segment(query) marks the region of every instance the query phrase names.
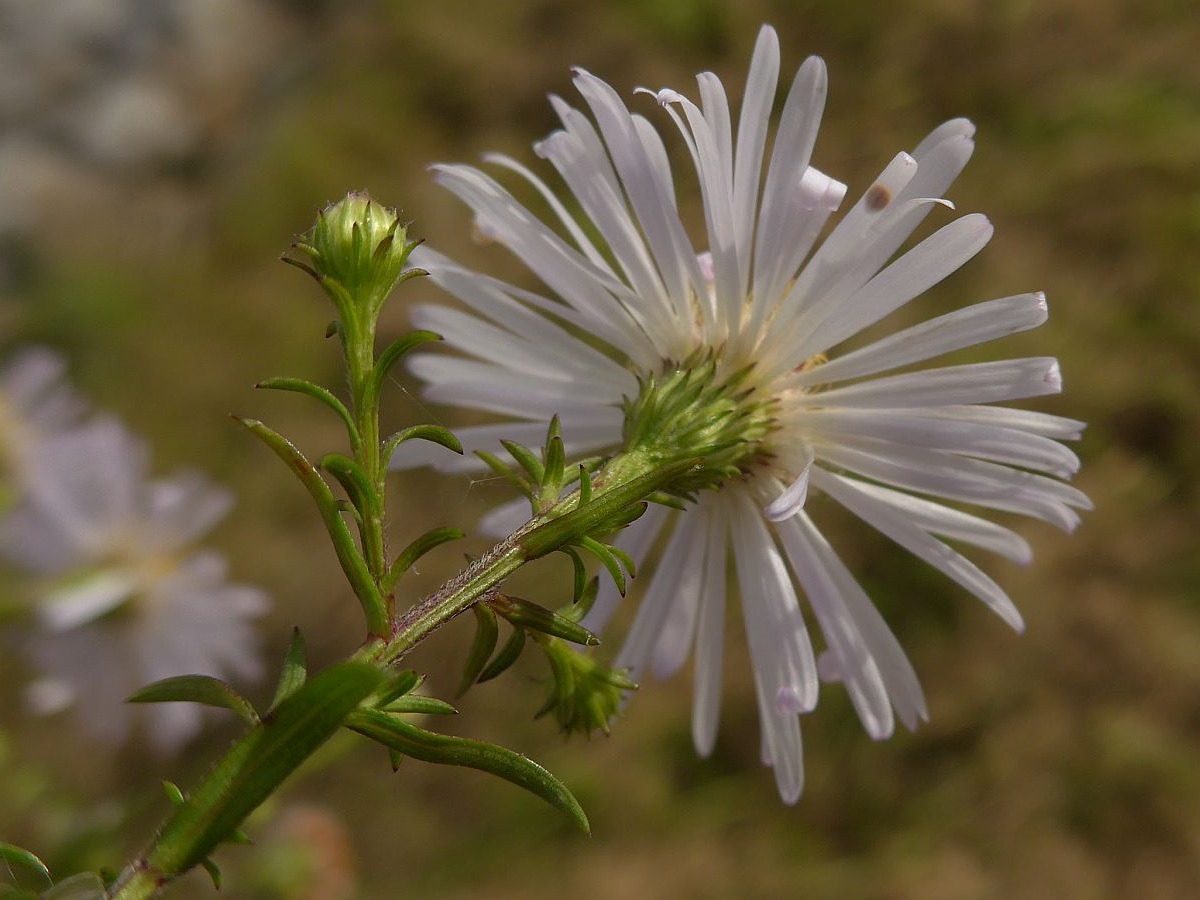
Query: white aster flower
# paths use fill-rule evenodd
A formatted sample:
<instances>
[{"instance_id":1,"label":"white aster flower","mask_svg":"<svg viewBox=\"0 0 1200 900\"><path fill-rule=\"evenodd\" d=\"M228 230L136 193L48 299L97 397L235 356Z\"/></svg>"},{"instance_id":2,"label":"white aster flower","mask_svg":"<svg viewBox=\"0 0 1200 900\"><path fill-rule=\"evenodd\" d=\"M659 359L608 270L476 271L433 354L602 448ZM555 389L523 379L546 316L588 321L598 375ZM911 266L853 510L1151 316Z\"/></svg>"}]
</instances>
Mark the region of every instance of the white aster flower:
<instances>
[{"instance_id":1,"label":"white aster flower","mask_svg":"<svg viewBox=\"0 0 1200 900\"><path fill-rule=\"evenodd\" d=\"M549 289L544 296L471 271L425 249L413 259L472 311L420 307L415 323L443 334L465 357L422 355L411 363L431 401L507 415L513 422L460 429L466 449L493 449L499 437L537 445L552 414L560 415L569 453L607 453L621 445L624 398L636 396L642 383L708 351L721 377L752 367L741 387L772 416L762 452L743 474L682 512L655 506L617 540L639 564L658 546L662 552L616 665L666 677L695 652L694 740L702 755L712 751L717 725L730 548L751 652L762 727L762 753L786 802L797 800L803 783L799 714L815 708L820 680L844 683L868 733L877 740L892 734L896 716L910 729L928 715L918 680L893 634L805 509L808 495L824 494L983 600L1015 629L1023 623L1003 589L944 540L990 550L1023 564L1031 558L1028 543L1010 530L942 501L1020 513L1072 530L1089 500L1059 480L1076 472L1078 459L1058 441L1079 438L1081 422L991 404L1060 392L1059 365L1051 358L1019 359L884 374L1040 324L1048 315L1042 294L1023 294L969 306L839 355L838 347L954 272L985 246L993 229L982 214L958 217L889 263L925 216L950 204L940 199L972 155L974 126L960 118L939 126L910 153L899 153L819 245L817 239L847 188L809 165L827 87L823 61L808 58L794 79L768 156L768 120L776 94L780 49L773 29L762 29L753 57L735 132L724 88L711 72L698 76L700 106L671 89L654 95L677 125L699 177L707 251L696 247L680 219L667 152L655 127L629 110L610 86L580 69L573 79L593 118L552 97L563 127L534 147L562 176L578 216L535 174L507 156L487 157L532 185L557 220L545 225L489 175L462 165L436 166L437 179L472 207L481 230L509 248ZM609 585L583 624L596 631L607 625L618 598ZM825 648L818 659L797 598L805 595ZM431 462L434 457L405 454L397 465ZM499 526L516 508L489 517Z\"/></svg>"},{"instance_id":2,"label":"white aster flower","mask_svg":"<svg viewBox=\"0 0 1200 900\"><path fill-rule=\"evenodd\" d=\"M146 448L113 419L103 418L42 441L35 464L36 473L22 505L0 526L0 556L35 577L34 617L37 627L23 646L43 678L32 685L28 696L34 708L47 713L74 703L85 726L99 738L115 743L127 736L135 713L123 700L150 682L182 673L259 678L258 639L250 620L266 611L266 596L256 588L228 583L221 555L191 547L231 508L232 495L195 473L148 481ZM158 752L173 751L199 729L200 709L191 703L146 707L149 740Z\"/></svg>"}]
</instances>

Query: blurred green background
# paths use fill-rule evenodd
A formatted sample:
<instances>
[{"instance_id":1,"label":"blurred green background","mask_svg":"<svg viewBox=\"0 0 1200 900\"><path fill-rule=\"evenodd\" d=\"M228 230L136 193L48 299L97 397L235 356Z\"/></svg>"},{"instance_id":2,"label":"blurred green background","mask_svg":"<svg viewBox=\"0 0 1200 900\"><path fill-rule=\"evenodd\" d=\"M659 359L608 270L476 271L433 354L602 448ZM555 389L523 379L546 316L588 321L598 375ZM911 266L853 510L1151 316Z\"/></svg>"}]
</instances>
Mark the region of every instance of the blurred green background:
<instances>
[{"instance_id":1,"label":"blurred green background","mask_svg":"<svg viewBox=\"0 0 1200 900\"><path fill-rule=\"evenodd\" d=\"M963 593L878 537L835 517L834 540L907 646L930 699L931 723L880 745L866 739L843 692L832 687L805 722L807 789L797 808L783 808L758 757L758 728L746 651L736 626L730 638L723 726L714 758L698 761L690 745L688 677L646 685L610 738L567 743L531 713L541 704L541 662L531 656L514 672L467 695L449 729L516 747L549 766L576 791L594 822L589 840L533 797L481 775L407 763L393 776L382 753L349 741L303 774L250 829L260 847L222 850L227 897L492 898L803 898L1188 897L1200 894L1200 506L1200 315L1200 19L1192 2L1104 0L892 3L687 0L336 3L317 0L199 0L159 3L69 0L0 3L0 268L4 346L43 341L67 354L79 389L152 440L158 472L195 465L236 489L240 504L213 541L230 556L233 576L269 589L276 609L263 625L271 661L279 659L293 623L305 630L318 665L352 651L362 627L306 496L276 461L224 417L231 410L264 418L313 454L339 448L337 422L303 398L254 393L252 383L282 373L337 385L336 349L321 338L330 310L306 278L275 260L324 203L357 188L402 209L434 247L513 278L521 274L500 252L472 244L466 210L432 183L425 166L501 150L535 163L529 144L555 127L546 93L573 99L569 66L584 65L628 96L637 84L694 92L693 73L712 68L737 97L760 22L779 28L786 79L810 52L828 61L831 91L814 163L861 193L887 160L946 118L965 114L978 124L978 152L949 195L962 211L986 211L998 230L987 251L903 315L922 318L968 302L1042 288L1050 299L1050 324L982 354L1060 356L1066 391L1037 407L1089 421L1077 483L1097 504L1074 537L1020 521L1037 554L1030 568L982 560L1022 607L1029 629L1018 638ZM0 663L0 833L59 866L117 864L138 847L165 809L159 779L191 783L235 732L220 724L174 761L91 746L68 719L30 720L17 702L21 668L9 652ZM396 478L395 544L439 523L465 526L507 494L499 486L420 474ZM414 660L442 696L451 694L470 630L455 626L421 648ZM415 401L404 378L388 404L394 422L463 420ZM459 565L463 546L431 555L408 584L415 597ZM385 338L406 329L406 305L437 293L421 283L404 287L384 316ZM549 562L523 582L543 602L561 569ZM212 889L199 874L172 896L207 897ZM672 132L649 98L630 100Z\"/></svg>"}]
</instances>

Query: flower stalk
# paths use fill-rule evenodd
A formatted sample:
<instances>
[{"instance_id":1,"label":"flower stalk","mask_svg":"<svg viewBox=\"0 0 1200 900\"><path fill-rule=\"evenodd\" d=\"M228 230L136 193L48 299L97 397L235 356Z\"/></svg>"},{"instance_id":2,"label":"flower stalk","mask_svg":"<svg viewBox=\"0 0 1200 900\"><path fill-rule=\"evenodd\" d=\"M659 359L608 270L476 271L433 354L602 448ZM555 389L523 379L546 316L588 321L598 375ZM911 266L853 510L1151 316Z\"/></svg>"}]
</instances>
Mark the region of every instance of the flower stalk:
<instances>
[{"instance_id":1,"label":"flower stalk","mask_svg":"<svg viewBox=\"0 0 1200 900\"><path fill-rule=\"evenodd\" d=\"M680 368L660 385L648 384L635 402L641 410L639 434L628 450L589 470L585 465L572 472L565 465L557 421L550 426L542 461L520 445L505 444L526 467L526 477L509 473L530 495L534 517L432 593L400 614L394 597L401 575L422 553L462 532L435 528L390 560L385 539L385 477L392 450L407 439L424 438L460 450L452 434L431 426L415 426L381 438L378 397L390 367L410 349L437 336L417 331L375 355L376 323L380 306L393 287L417 272L402 267L412 247L393 214L358 194L325 211L298 246L312 263L296 263L320 282L340 315L331 329L342 341L350 397L346 406L327 390L297 379L275 378L260 385L309 394L337 412L346 425L352 456L329 454L313 466L294 445L258 421L241 419L299 478L320 511L342 567L364 610L369 637L348 660L308 679L301 646L291 649L272 707L261 715L230 690L191 676L152 686L132 698L139 702L186 699L240 709L251 726L188 796L177 795L177 805L148 848L124 870L109 893L114 900L151 898L175 878L197 864L216 872L209 855L318 748L343 725L389 747L391 753L485 769L536 792L587 827L586 818L565 787L539 766L503 748L424 732L396 715L417 708L403 699L419 681L399 668L413 648L446 623L481 602L490 602L525 627L568 627L595 642L589 632L546 610L498 594L503 582L521 566L559 550L593 552L622 586L631 563L601 540L643 514L648 498L682 496L725 475L754 443L738 445L730 428L743 427L728 384L712 389L712 366L702 367L699 381ZM597 706L593 690L578 696L587 709L578 726L604 727L619 691L633 683L610 677L609 700ZM557 638L539 638L558 674L584 672ZM559 693L555 717L576 723L571 696ZM337 501L322 472L337 479L349 499ZM348 527L347 511L359 528L357 542Z\"/></svg>"}]
</instances>

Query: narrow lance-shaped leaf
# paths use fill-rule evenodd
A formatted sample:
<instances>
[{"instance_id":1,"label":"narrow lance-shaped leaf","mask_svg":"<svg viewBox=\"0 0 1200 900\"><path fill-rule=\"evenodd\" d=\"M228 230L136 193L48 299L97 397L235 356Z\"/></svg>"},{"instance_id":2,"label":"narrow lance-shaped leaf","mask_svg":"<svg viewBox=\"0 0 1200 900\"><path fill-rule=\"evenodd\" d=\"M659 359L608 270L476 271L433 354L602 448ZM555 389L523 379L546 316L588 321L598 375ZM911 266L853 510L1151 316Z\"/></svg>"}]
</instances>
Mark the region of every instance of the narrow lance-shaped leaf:
<instances>
[{"instance_id":1,"label":"narrow lance-shaped leaf","mask_svg":"<svg viewBox=\"0 0 1200 900\"><path fill-rule=\"evenodd\" d=\"M347 727L393 750L422 761L473 768L496 775L534 793L567 815L586 833L591 833L588 821L578 802L564 785L544 768L521 754L496 745L469 739L435 734L416 727L385 713L374 710L358 710L347 717Z\"/></svg>"},{"instance_id":2,"label":"narrow lance-shaped leaf","mask_svg":"<svg viewBox=\"0 0 1200 900\"><path fill-rule=\"evenodd\" d=\"M499 631L495 613L485 604L477 603L471 608L476 620L476 631L464 665L462 676L456 695L460 697L474 684L491 656L497 643Z\"/></svg>"},{"instance_id":3,"label":"narrow lance-shaped leaf","mask_svg":"<svg viewBox=\"0 0 1200 900\"><path fill-rule=\"evenodd\" d=\"M588 536L584 536L578 540L579 545L596 556L612 578L620 595L624 596L627 589L627 583L625 574L617 557L612 551L610 547Z\"/></svg>"},{"instance_id":4,"label":"narrow lance-shaped leaf","mask_svg":"<svg viewBox=\"0 0 1200 900\"><path fill-rule=\"evenodd\" d=\"M384 707L386 712L425 715L458 715L458 710L452 705L437 698L413 694L409 694L396 699Z\"/></svg>"},{"instance_id":5,"label":"narrow lance-shaped leaf","mask_svg":"<svg viewBox=\"0 0 1200 900\"><path fill-rule=\"evenodd\" d=\"M374 705L378 707L385 707L401 697L410 693L421 685L424 681L424 676L419 674L414 670L409 669L399 672L378 691Z\"/></svg>"},{"instance_id":6,"label":"narrow lance-shaped leaf","mask_svg":"<svg viewBox=\"0 0 1200 900\"><path fill-rule=\"evenodd\" d=\"M345 490L352 503L364 518L378 511L381 505L381 499L357 462L341 454L331 453L321 459L319 465L335 477Z\"/></svg>"},{"instance_id":7,"label":"narrow lance-shaped leaf","mask_svg":"<svg viewBox=\"0 0 1200 900\"><path fill-rule=\"evenodd\" d=\"M272 377L255 384L255 388L280 390L301 393L312 397L325 404L340 416L347 428L352 447L357 450L361 445L361 437L348 409L332 392L325 388L303 379L290 377Z\"/></svg>"},{"instance_id":8,"label":"narrow lance-shaped leaf","mask_svg":"<svg viewBox=\"0 0 1200 900\"><path fill-rule=\"evenodd\" d=\"M382 583L382 589L389 593L393 590L401 575L414 565L418 559L433 549L445 543L465 537L465 533L461 529L450 527L440 527L431 530L412 541L394 560Z\"/></svg>"},{"instance_id":9,"label":"narrow lance-shaped leaf","mask_svg":"<svg viewBox=\"0 0 1200 900\"><path fill-rule=\"evenodd\" d=\"M385 440L381 459L389 460L399 445L409 440L419 439L436 443L458 454L463 454L463 449L460 441L450 430L442 426L430 424L421 424L407 427L391 435Z\"/></svg>"},{"instance_id":10,"label":"narrow lance-shaped leaf","mask_svg":"<svg viewBox=\"0 0 1200 900\"><path fill-rule=\"evenodd\" d=\"M574 621L530 601L507 595L501 594L488 601L489 606L497 613L513 624L546 634L562 638L570 642L586 646L594 646L600 643L596 635Z\"/></svg>"},{"instance_id":11,"label":"narrow lance-shaped leaf","mask_svg":"<svg viewBox=\"0 0 1200 900\"><path fill-rule=\"evenodd\" d=\"M558 418L556 415L551 422L544 450L544 470L541 482L541 491L540 502L543 509L548 509L556 502L564 487L565 449Z\"/></svg>"},{"instance_id":12,"label":"narrow lance-shaped leaf","mask_svg":"<svg viewBox=\"0 0 1200 900\"><path fill-rule=\"evenodd\" d=\"M475 455L492 469L492 471L504 478L511 484L524 496L531 500L531 502L536 502L537 492L534 486L513 471L511 467L497 456L486 451L476 451Z\"/></svg>"},{"instance_id":13,"label":"narrow lance-shaped leaf","mask_svg":"<svg viewBox=\"0 0 1200 900\"><path fill-rule=\"evenodd\" d=\"M315 502L331 539L339 562L363 608L369 632L376 635L385 635L388 630L387 612L382 598L358 549L329 486L302 453L284 437L258 421L234 416L236 420L261 439L299 478Z\"/></svg>"},{"instance_id":14,"label":"narrow lance-shaped leaf","mask_svg":"<svg viewBox=\"0 0 1200 900\"><path fill-rule=\"evenodd\" d=\"M200 861L200 865L204 868L211 880L215 890L220 891L222 884L222 874L220 870L211 859L205 858Z\"/></svg>"},{"instance_id":15,"label":"narrow lance-shaped leaf","mask_svg":"<svg viewBox=\"0 0 1200 900\"><path fill-rule=\"evenodd\" d=\"M307 656L305 642L299 628L294 626L292 635L269 711L272 711L305 683L307 676Z\"/></svg>"},{"instance_id":16,"label":"narrow lance-shaped leaf","mask_svg":"<svg viewBox=\"0 0 1200 900\"><path fill-rule=\"evenodd\" d=\"M32 870L49 882L51 878L48 867L35 854L18 846L6 843L0 843L0 859L9 865L13 865Z\"/></svg>"},{"instance_id":17,"label":"narrow lance-shaped leaf","mask_svg":"<svg viewBox=\"0 0 1200 900\"><path fill-rule=\"evenodd\" d=\"M477 679L477 683L484 683L497 677L513 665L519 657L524 647L526 638L525 630L520 627L514 627L512 634L495 658L482 670Z\"/></svg>"},{"instance_id":18,"label":"narrow lance-shaped leaf","mask_svg":"<svg viewBox=\"0 0 1200 900\"><path fill-rule=\"evenodd\" d=\"M375 364L373 375L375 392L377 397L384 382L395 363L409 352L417 347L427 343L441 341L442 337L434 332L418 330L409 333L399 338L388 346L379 356ZM421 270L412 270L416 273Z\"/></svg>"},{"instance_id":19,"label":"narrow lance-shaped leaf","mask_svg":"<svg viewBox=\"0 0 1200 900\"><path fill-rule=\"evenodd\" d=\"M259 717L252 704L240 695L225 681L207 675L185 675L166 678L142 688L129 697L127 703L192 702L207 706L228 709L234 712L248 724L253 725L259 723Z\"/></svg>"},{"instance_id":20,"label":"narrow lance-shaped leaf","mask_svg":"<svg viewBox=\"0 0 1200 900\"><path fill-rule=\"evenodd\" d=\"M532 484L541 485L545 470L543 464L532 451L520 443L510 440L501 440L500 443L521 466L529 476Z\"/></svg>"},{"instance_id":21,"label":"narrow lance-shaped leaf","mask_svg":"<svg viewBox=\"0 0 1200 900\"><path fill-rule=\"evenodd\" d=\"M167 822L146 859L148 865L168 875L176 875L200 863L222 841L229 837L246 817L277 789L280 783L332 735L355 708L378 687L383 675L373 667L362 663L342 663L313 677L243 738L217 763L203 782Z\"/></svg>"},{"instance_id":22,"label":"narrow lance-shaped leaf","mask_svg":"<svg viewBox=\"0 0 1200 900\"><path fill-rule=\"evenodd\" d=\"M586 566L580 554L572 547L567 546L559 549L571 559L573 567L573 581L572 602L578 603L587 585L587 575Z\"/></svg>"}]
</instances>

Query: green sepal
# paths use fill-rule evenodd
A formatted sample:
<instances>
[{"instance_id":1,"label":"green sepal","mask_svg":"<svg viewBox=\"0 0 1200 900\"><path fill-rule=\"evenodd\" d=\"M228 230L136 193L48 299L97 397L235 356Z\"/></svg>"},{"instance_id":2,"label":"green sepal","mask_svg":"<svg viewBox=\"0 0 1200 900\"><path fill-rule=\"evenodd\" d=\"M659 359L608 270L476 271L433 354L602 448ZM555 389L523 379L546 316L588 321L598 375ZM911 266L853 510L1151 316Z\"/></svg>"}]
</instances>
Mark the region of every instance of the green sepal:
<instances>
[{"instance_id":1,"label":"green sepal","mask_svg":"<svg viewBox=\"0 0 1200 900\"><path fill-rule=\"evenodd\" d=\"M307 678L307 655L305 642L299 627L294 627L274 695L267 714L269 714L300 687L304 684Z\"/></svg>"},{"instance_id":2,"label":"green sepal","mask_svg":"<svg viewBox=\"0 0 1200 900\"><path fill-rule=\"evenodd\" d=\"M612 578L620 595L624 596L627 589L627 580L618 557L613 551L612 547L585 535L578 540L578 545L595 555Z\"/></svg>"},{"instance_id":3,"label":"green sepal","mask_svg":"<svg viewBox=\"0 0 1200 900\"><path fill-rule=\"evenodd\" d=\"M387 377L392 368L402 357L415 348L424 344L443 340L442 336L430 331L417 330L404 335L393 342L380 354L375 363L373 374L373 386L376 396L378 396ZM421 270L412 269L404 274L409 276L419 274L426 274Z\"/></svg>"},{"instance_id":4,"label":"green sepal","mask_svg":"<svg viewBox=\"0 0 1200 900\"><path fill-rule=\"evenodd\" d=\"M210 858L203 858L199 863L207 873L212 881L215 890L219 891L222 884L222 875L220 869Z\"/></svg>"},{"instance_id":5,"label":"green sepal","mask_svg":"<svg viewBox=\"0 0 1200 900\"><path fill-rule=\"evenodd\" d=\"M39 900L106 900L109 894L103 882L95 873L83 872L63 880L39 895Z\"/></svg>"},{"instance_id":6,"label":"green sepal","mask_svg":"<svg viewBox=\"0 0 1200 900\"><path fill-rule=\"evenodd\" d=\"M544 465L530 449L515 441L502 439L500 443L529 476L531 483L541 485L545 471Z\"/></svg>"},{"instance_id":7,"label":"green sepal","mask_svg":"<svg viewBox=\"0 0 1200 900\"><path fill-rule=\"evenodd\" d=\"M172 806L181 806L185 801L184 794L176 784L170 781L164 780L162 784L165 793Z\"/></svg>"},{"instance_id":8,"label":"green sepal","mask_svg":"<svg viewBox=\"0 0 1200 900\"><path fill-rule=\"evenodd\" d=\"M482 670L475 683L483 683L497 677L513 665L519 657L524 647L526 637L525 630L520 627L514 627L512 634L495 658Z\"/></svg>"},{"instance_id":9,"label":"green sepal","mask_svg":"<svg viewBox=\"0 0 1200 900\"><path fill-rule=\"evenodd\" d=\"M486 604L478 603L471 608L476 620L476 631L466 659L456 697L461 697L474 684L490 658L497 644L499 631L496 615Z\"/></svg>"},{"instance_id":10,"label":"green sepal","mask_svg":"<svg viewBox=\"0 0 1200 900\"><path fill-rule=\"evenodd\" d=\"M543 509L549 509L558 499L564 487L565 449L561 435L556 433L558 422L556 415L551 425L551 433L547 440L544 453L544 468L541 484L540 502Z\"/></svg>"},{"instance_id":11,"label":"green sepal","mask_svg":"<svg viewBox=\"0 0 1200 900\"><path fill-rule=\"evenodd\" d=\"M395 558L382 583L382 589L388 593L392 591L401 576L405 572L426 553L445 543L463 538L466 534L461 529L450 527L440 527L431 530L415 539Z\"/></svg>"},{"instance_id":12,"label":"green sepal","mask_svg":"<svg viewBox=\"0 0 1200 900\"><path fill-rule=\"evenodd\" d=\"M545 634L561 638L572 643L588 646L596 646L601 642L597 636L574 621L530 601L504 594L499 594L487 601L491 609L514 625L524 627Z\"/></svg>"},{"instance_id":13,"label":"green sepal","mask_svg":"<svg viewBox=\"0 0 1200 900\"><path fill-rule=\"evenodd\" d=\"M239 715L247 724L254 725L259 722L259 717L252 704L240 695L225 681L207 675L183 675L162 679L142 688L125 700L130 703L189 702L213 707L229 709Z\"/></svg>"},{"instance_id":14,"label":"green sepal","mask_svg":"<svg viewBox=\"0 0 1200 900\"><path fill-rule=\"evenodd\" d=\"M15 845L0 842L0 857L6 864L15 865L31 870L42 876L48 883L52 881L49 869L41 859L31 852Z\"/></svg>"},{"instance_id":15,"label":"green sepal","mask_svg":"<svg viewBox=\"0 0 1200 900\"><path fill-rule=\"evenodd\" d=\"M352 446L356 449L361 446L360 434L347 407L329 390L306 380L292 377L272 377L255 384L255 388L298 392L314 398L325 404L341 417L347 428Z\"/></svg>"},{"instance_id":16,"label":"green sepal","mask_svg":"<svg viewBox=\"0 0 1200 900\"><path fill-rule=\"evenodd\" d=\"M450 430L442 426L430 424L421 424L407 427L389 436L384 442L381 458L389 461L399 445L409 440L419 439L429 441L440 445L457 454L463 454L463 449L460 441Z\"/></svg>"},{"instance_id":17,"label":"green sepal","mask_svg":"<svg viewBox=\"0 0 1200 900\"><path fill-rule=\"evenodd\" d=\"M356 710L347 719L347 727L393 750L422 761L473 768L496 775L535 794L568 816L583 831L590 834L590 827L586 815L570 791L546 769L524 756L506 748L475 740L432 733L411 725L395 717L376 710Z\"/></svg>"},{"instance_id":18,"label":"green sepal","mask_svg":"<svg viewBox=\"0 0 1200 900\"><path fill-rule=\"evenodd\" d=\"M428 715L457 715L458 711L454 706L437 698L412 694L408 694L397 699L382 707L386 712Z\"/></svg>"},{"instance_id":19,"label":"green sepal","mask_svg":"<svg viewBox=\"0 0 1200 900\"><path fill-rule=\"evenodd\" d=\"M355 460L338 453L329 453L318 462L320 467L335 477L349 496L351 502L363 518L379 510L381 501L369 479Z\"/></svg>"},{"instance_id":20,"label":"green sepal","mask_svg":"<svg viewBox=\"0 0 1200 900\"><path fill-rule=\"evenodd\" d=\"M388 748L389 760L393 773L398 771L404 759L404 754L392 748Z\"/></svg>"},{"instance_id":21,"label":"green sepal","mask_svg":"<svg viewBox=\"0 0 1200 900\"><path fill-rule=\"evenodd\" d=\"M424 682L425 677L410 669L401 671L389 680L377 694L375 706L380 707L385 707L416 689Z\"/></svg>"},{"instance_id":22,"label":"green sepal","mask_svg":"<svg viewBox=\"0 0 1200 900\"><path fill-rule=\"evenodd\" d=\"M259 421L233 416L237 421L257 436L297 475L317 506L332 542L339 562L363 609L369 632L380 637L389 633L389 626L385 604L338 506L337 500L328 485L304 455L285 438Z\"/></svg>"},{"instance_id":23,"label":"green sepal","mask_svg":"<svg viewBox=\"0 0 1200 900\"><path fill-rule=\"evenodd\" d=\"M278 788L284 779L333 735L356 707L380 685L383 675L371 665L349 662L334 666L308 680L232 747L187 800L167 821L146 860L148 865L168 875L176 875L200 863L220 843L237 830L244 819Z\"/></svg>"}]
</instances>

